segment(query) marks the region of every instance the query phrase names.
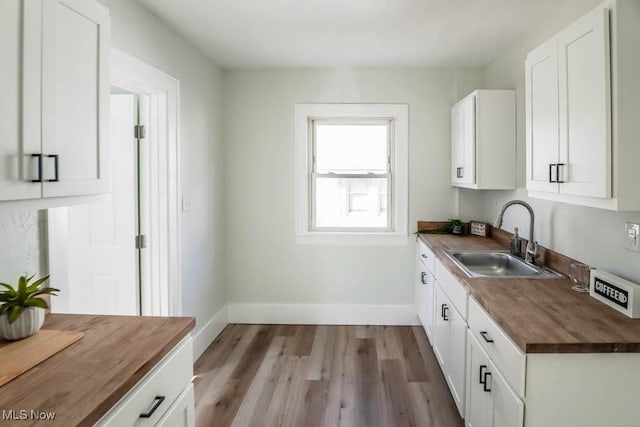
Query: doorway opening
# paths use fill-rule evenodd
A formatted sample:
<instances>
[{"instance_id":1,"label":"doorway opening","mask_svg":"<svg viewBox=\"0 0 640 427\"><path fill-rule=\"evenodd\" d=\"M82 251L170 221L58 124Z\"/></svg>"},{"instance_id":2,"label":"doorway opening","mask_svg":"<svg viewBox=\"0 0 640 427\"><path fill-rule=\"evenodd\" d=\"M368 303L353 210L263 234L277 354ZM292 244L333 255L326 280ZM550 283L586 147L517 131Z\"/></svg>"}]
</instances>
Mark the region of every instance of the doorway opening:
<instances>
[{"instance_id":1,"label":"doorway opening","mask_svg":"<svg viewBox=\"0 0 640 427\"><path fill-rule=\"evenodd\" d=\"M49 268L52 286L62 290L52 303L52 312L168 316L181 314L179 199L178 101L180 81L114 48L112 54L110 109L112 176L112 193L93 204L48 210Z\"/></svg>"}]
</instances>

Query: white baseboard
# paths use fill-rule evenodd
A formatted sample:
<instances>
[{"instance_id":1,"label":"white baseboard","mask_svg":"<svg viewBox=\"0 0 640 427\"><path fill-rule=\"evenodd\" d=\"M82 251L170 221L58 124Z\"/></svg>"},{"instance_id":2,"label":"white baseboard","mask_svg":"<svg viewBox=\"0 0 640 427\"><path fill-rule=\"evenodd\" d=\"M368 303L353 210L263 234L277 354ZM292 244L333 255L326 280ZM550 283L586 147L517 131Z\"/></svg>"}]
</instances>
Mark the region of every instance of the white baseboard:
<instances>
[{"instance_id":1,"label":"white baseboard","mask_svg":"<svg viewBox=\"0 0 640 427\"><path fill-rule=\"evenodd\" d=\"M194 363L217 337L220 333L228 324L228 306L225 306L220 309L216 315L205 324L194 336L193 351Z\"/></svg>"},{"instance_id":2,"label":"white baseboard","mask_svg":"<svg viewBox=\"0 0 640 427\"><path fill-rule=\"evenodd\" d=\"M415 306L411 304L405 305L367 305L345 304L271 304L249 303L232 303L227 306L229 323L288 324L327 324L350 325L420 325Z\"/></svg>"}]
</instances>

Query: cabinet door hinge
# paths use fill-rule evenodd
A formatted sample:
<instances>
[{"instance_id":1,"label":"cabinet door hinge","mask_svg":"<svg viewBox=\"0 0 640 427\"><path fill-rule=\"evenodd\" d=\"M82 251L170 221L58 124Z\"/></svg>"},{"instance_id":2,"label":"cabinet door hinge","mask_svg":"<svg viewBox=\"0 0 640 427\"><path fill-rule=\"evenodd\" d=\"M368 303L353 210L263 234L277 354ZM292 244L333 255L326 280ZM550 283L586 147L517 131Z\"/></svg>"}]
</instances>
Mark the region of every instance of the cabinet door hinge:
<instances>
[{"instance_id":1,"label":"cabinet door hinge","mask_svg":"<svg viewBox=\"0 0 640 427\"><path fill-rule=\"evenodd\" d=\"M142 139L145 138L146 134L146 130L144 125L134 125L134 138L138 139Z\"/></svg>"},{"instance_id":2,"label":"cabinet door hinge","mask_svg":"<svg viewBox=\"0 0 640 427\"><path fill-rule=\"evenodd\" d=\"M146 248L147 244L145 235L137 235L135 238L135 248L137 249L141 249Z\"/></svg>"}]
</instances>

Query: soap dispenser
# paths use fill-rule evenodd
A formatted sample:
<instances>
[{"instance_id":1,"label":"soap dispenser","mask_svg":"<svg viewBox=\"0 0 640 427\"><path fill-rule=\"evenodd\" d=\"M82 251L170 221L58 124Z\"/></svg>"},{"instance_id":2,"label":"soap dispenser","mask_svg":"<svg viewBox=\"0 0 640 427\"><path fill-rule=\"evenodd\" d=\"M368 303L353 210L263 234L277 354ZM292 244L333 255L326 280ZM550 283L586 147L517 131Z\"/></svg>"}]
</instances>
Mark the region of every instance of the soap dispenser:
<instances>
[{"instance_id":1,"label":"soap dispenser","mask_svg":"<svg viewBox=\"0 0 640 427\"><path fill-rule=\"evenodd\" d=\"M515 227L514 230L514 234L511 240L510 245L510 253L515 256L522 258L522 253L521 249L522 245L522 239L519 235L519 231L517 227Z\"/></svg>"}]
</instances>

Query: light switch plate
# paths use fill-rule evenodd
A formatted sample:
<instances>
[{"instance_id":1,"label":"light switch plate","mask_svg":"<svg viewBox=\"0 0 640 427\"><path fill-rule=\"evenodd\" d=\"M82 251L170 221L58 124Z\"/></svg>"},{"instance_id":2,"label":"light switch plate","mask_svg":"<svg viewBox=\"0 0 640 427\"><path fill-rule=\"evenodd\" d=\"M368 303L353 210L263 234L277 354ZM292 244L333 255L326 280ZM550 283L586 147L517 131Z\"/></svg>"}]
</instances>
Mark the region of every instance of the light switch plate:
<instances>
[{"instance_id":1,"label":"light switch plate","mask_svg":"<svg viewBox=\"0 0 640 427\"><path fill-rule=\"evenodd\" d=\"M182 202L182 211L185 212L190 211L192 208L192 204L191 199L187 198L188 197L183 197Z\"/></svg>"},{"instance_id":2,"label":"light switch plate","mask_svg":"<svg viewBox=\"0 0 640 427\"><path fill-rule=\"evenodd\" d=\"M633 251L640 252L640 225L626 221L625 226L625 249Z\"/></svg>"}]
</instances>

